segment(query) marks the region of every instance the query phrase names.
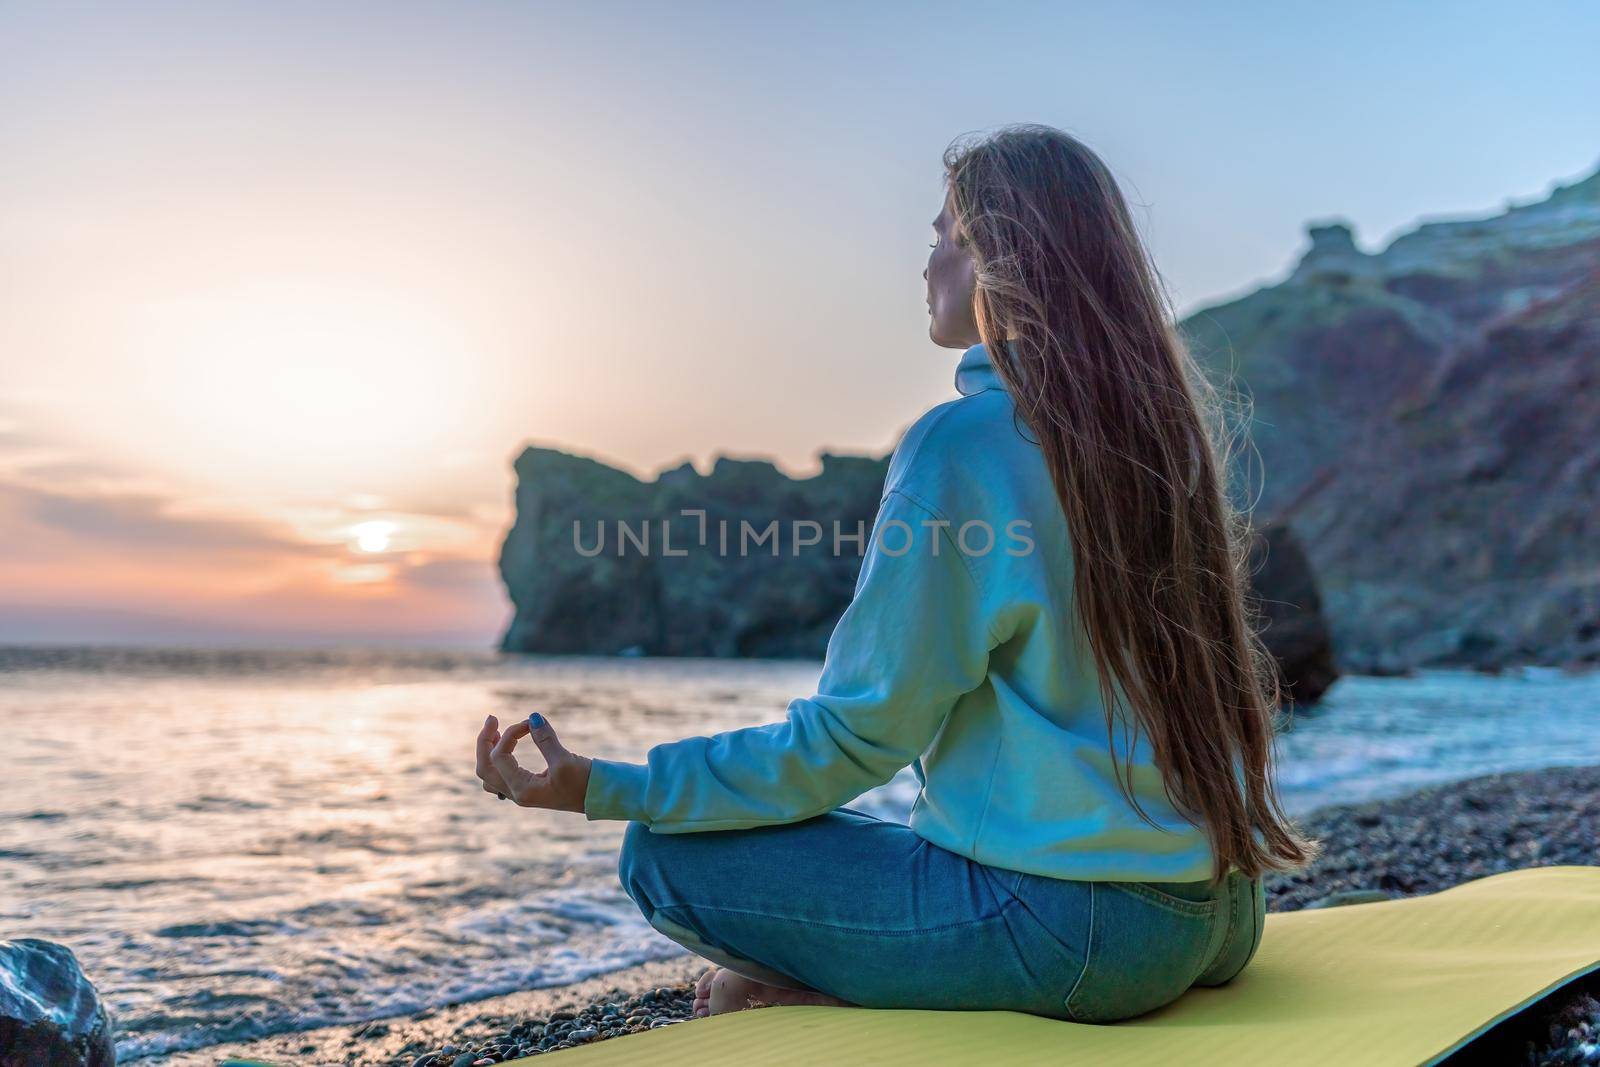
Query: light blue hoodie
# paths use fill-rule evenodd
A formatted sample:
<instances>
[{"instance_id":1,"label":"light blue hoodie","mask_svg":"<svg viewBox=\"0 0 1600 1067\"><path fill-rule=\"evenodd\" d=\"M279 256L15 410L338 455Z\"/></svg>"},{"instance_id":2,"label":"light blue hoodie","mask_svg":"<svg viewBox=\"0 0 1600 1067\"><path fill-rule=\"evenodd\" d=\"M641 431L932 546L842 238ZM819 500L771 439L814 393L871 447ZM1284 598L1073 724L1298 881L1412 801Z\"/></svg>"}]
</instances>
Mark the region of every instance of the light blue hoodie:
<instances>
[{"instance_id":1,"label":"light blue hoodie","mask_svg":"<svg viewBox=\"0 0 1600 1067\"><path fill-rule=\"evenodd\" d=\"M1093 663L1074 618L1073 555L1068 529L1039 447L1030 439L982 344L965 351L954 380L961 397L932 408L907 430L894 452L854 596L831 635L816 695L791 701L785 721L655 745L643 765L594 759L585 800L587 819L635 819L664 834L792 823L830 810L887 781L909 763L922 785L908 823L924 839L987 865L1074 880L1201 881L1211 877L1212 852L1203 831L1183 819L1167 799L1147 739L1117 725L1117 757L1131 756L1131 789L1156 826L1143 822L1118 790Z\"/></svg>"}]
</instances>

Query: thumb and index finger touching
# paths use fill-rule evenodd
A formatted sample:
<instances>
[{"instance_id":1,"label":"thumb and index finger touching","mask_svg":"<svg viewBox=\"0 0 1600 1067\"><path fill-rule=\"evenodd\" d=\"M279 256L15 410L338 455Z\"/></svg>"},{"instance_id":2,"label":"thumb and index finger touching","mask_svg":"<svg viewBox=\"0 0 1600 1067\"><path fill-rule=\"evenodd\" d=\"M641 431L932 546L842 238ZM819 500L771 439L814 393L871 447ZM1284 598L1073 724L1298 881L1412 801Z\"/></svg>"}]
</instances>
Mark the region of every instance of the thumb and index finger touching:
<instances>
[{"instance_id":1,"label":"thumb and index finger touching","mask_svg":"<svg viewBox=\"0 0 1600 1067\"><path fill-rule=\"evenodd\" d=\"M497 767L504 760L510 760L514 766L514 752L519 739L529 737L538 748L548 764L552 764L566 754L553 728L541 713L534 712L527 720L517 722L506 729L492 747L489 755Z\"/></svg>"}]
</instances>

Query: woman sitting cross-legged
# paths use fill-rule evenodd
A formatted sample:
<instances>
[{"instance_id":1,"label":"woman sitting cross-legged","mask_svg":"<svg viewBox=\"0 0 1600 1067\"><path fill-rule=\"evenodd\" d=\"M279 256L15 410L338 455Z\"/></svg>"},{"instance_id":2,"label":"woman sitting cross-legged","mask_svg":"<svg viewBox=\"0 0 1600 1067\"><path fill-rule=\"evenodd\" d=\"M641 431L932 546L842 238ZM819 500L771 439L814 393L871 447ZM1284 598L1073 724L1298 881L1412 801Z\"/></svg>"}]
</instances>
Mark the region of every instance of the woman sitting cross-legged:
<instances>
[{"instance_id":1,"label":"woman sitting cross-legged","mask_svg":"<svg viewBox=\"0 0 1600 1067\"><path fill-rule=\"evenodd\" d=\"M1048 127L1020 125L951 146L926 272L932 341L963 353L953 371L958 396L918 417L896 445L852 599L831 636L816 693L790 703L785 721L655 745L641 765L569 753L541 715L501 732L491 716L477 741L484 788L534 806L628 821L618 869L623 887L654 928L712 962L696 993L700 1015L774 1003L1025 1012L1084 1023L1131 1018L1240 973L1256 952L1264 925L1263 872L1302 868L1317 851L1281 810L1274 784L1271 741L1280 698L1275 668L1255 632L1245 586L1246 522L1229 507L1216 395L1175 332L1167 300L1106 164L1076 139ZM921 786L906 826L842 806L910 765ZM549 767L537 773L518 764L513 748L529 732Z\"/></svg>"}]
</instances>

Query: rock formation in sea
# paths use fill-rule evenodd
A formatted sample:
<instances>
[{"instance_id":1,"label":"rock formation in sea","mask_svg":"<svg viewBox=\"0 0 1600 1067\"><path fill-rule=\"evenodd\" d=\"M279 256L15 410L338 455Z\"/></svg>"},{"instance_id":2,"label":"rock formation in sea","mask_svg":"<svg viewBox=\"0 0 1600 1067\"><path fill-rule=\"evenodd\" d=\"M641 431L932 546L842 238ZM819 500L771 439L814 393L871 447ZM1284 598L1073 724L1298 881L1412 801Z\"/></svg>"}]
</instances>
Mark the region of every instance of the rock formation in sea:
<instances>
[{"instance_id":1,"label":"rock formation in sea","mask_svg":"<svg viewBox=\"0 0 1600 1067\"><path fill-rule=\"evenodd\" d=\"M684 656L821 658L834 623L850 599L861 561L857 542L845 540L872 525L887 469L886 460L823 454L818 475L793 480L768 462L719 458L708 476L686 463L646 482L599 462L549 449L529 448L517 459L517 519L503 546L499 567L517 611L501 645L507 650L555 653L629 653ZM839 522L841 552L833 552L834 521Z\"/></svg>"},{"instance_id":2,"label":"rock formation in sea","mask_svg":"<svg viewBox=\"0 0 1600 1067\"><path fill-rule=\"evenodd\" d=\"M1311 248L1285 281L1188 317L1184 333L1215 378L1231 377L1253 403L1251 488L1256 522L1284 521L1293 525L1317 577L1341 668L1379 672L1432 664L1493 668L1518 663L1600 662L1600 172L1537 201L1484 219L1428 222L1369 255L1358 249L1347 226L1333 223L1310 228Z\"/></svg>"},{"instance_id":3,"label":"rock formation in sea","mask_svg":"<svg viewBox=\"0 0 1600 1067\"><path fill-rule=\"evenodd\" d=\"M849 601L882 491L888 460L824 454L818 475L792 480L768 462L719 459L708 476L686 464L647 482L599 462L549 449L529 448L517 459L517 519L502 549L500 567L517 611L502 643L508 651L730 657L746 656L822 658L833 626ZM1300 703L1313 703L1335 678L1327 627L1318 612L1318 592L1302 548L1287 528L1271 527L1254 540L1249 567L1261 585L1263 636L1280 664L1288 696Z\"/></svg>"}]
</instances>

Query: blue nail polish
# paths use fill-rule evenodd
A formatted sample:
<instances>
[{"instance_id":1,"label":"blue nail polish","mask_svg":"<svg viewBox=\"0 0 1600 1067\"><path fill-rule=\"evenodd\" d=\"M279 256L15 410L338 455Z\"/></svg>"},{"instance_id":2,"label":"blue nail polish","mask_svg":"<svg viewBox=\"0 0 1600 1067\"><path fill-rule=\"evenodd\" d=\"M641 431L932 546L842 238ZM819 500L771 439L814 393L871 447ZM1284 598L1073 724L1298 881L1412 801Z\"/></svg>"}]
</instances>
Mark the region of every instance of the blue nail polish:
<instances>
[{"instance_id":1,"label":"blue nail polish","mask_svg":"<svg viewBox=\"0 0 1600 1067\"><path fill-rule=\"evenodd\" d=\"M539 729L547 725L544 718L541 713L534 712L527 719L530 729Z\"/></svg>"}]
</instances>

